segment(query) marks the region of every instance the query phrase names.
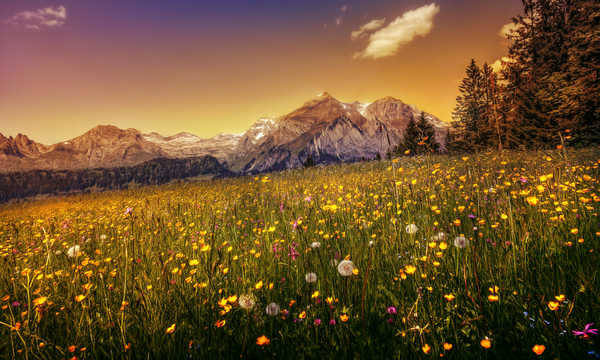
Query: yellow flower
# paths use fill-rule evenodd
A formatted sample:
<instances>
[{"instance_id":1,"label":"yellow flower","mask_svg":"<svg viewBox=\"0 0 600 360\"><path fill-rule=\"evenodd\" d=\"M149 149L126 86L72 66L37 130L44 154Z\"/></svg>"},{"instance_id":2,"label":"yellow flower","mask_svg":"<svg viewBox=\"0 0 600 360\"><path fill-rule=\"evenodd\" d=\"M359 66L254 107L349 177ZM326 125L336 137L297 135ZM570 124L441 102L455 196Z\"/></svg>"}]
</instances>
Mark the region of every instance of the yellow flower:
<instances>
[{"instance_id":1,"label":"yellow flower","mask_svg":"<svg viewBox=\"0 0 600 360\"><path fill-rule=\"evenodd\" d=\"M456 297L452 294L446 294L448 295L444 295L444 298L449 302L453 301L455 298Z\"/></svg>"},{"instance_id":2,"label":"yellow flower","mask_svg":"<svg viewBox=\"0 0 600 360\"><path fill-rule=\"evenodd\" d=\"M561 295L555 296L555 299L559 302L563 302L565 299L566 298L564 294L559 294Z\"/></svg>"},{"instance_id":3,"label":"yellow flower","mask_svg":"<svg viewBox=\"0 0 600 360\"><path fill-rule=\"evenodd\" d=\"M578 229L576 228L574 228L570 230L571 233L575 235L578 234Z\"/></svg>"},{"instance_id":4,"label":"yellow flower","mask_svg":"<svg viewBox=\"0 0 600 360\"><path fill-rule=\"evenodd\" d=\"M307 315L306 312L307 311L302 311L299 315L299 319L305 319Z\"/></svg>"},{"instance_id":5,"label":"yellow flower","mask_svg":"<svg viewBox=\"0 0 600 360\"><path fill-rule=\"evenodd\" d=\"M508 216L507 215L503 213L500 217L502 217L500 218L504 220L508 219Z\"/></svg>"},{"instance_id":6,"label":"yellow flower","mask_svg":"<svg viewBox=\"0 0 600 360\"><path fill-rule=\"evenodd\" d=\"M455 219L453 222L454 225L456 226L460 226L461 224L461 220L459 219Z\"/></svg>"},{"instance_id":7,"label":"yellow flower","mask_svg":"<svg viewBox=\"0 0 600 360\"><path fill-rule=\"evenodd\" d=\"M450 343L444 342L443 346L444 350L448 351L452 349L453 347L454 346Z\"/></svg>"},{"instance_id":8,"label":"yellow flower","mask_svg":"<svg viewBox=\"0 0 600 360\"><path fill-rule=\"evenodd\" d=\"M265 346L270 344L270 339L268 338L264 335L258 337L256 343L257 345L261 346Z\"/></svg>"},{"instance_id":9,"label":"yellow flower","mask_svg":"<svg viewBox=\"0 0 600 360\"><path fill-rule=\"evenodd\" d=\"M79 296L78 294L75 298L76 302L80 302L84 300L86 296L81 294Z\"/></svg>"},{"instance_id":10,"label":"yellow flower","mask_svg":"<svg viewBox=\"0 0 600 360\"><path fill-rule=\"evenodd\" d=\"M431 349L431 348L429 344L425 344L422 348L423 353L428 354L430 353Z\"/></svg>"},{"instance_id":11,"label":"yellow flower","mask_svg":"<svg viewBox=\"0 0 600 360\"><path fill-rule=\"evenodd\" d=\"M545 346L543 345L537 345L537 344L533 346L532 350L537 356L542 355L542 354L545 350Z\"/></svg>"},{"instance_id":12,"label":"yellow flower","mask_svg":"<svg viewBox=\"0 0 600 360\"><path fill-rule=\"evenodd\" d=\"M526 198L527 203L532 206L536 206L538 204L539 200L537 197L533 196L530 196Z\"/></svg>"},{"instance_id":13,"label":"yellow flower","mask_svg":"<svg viewBox=\"0 0 600 360\"><path fill-rule=\"evenodd\" d=\"M405 272L410 275L414 274L416 271L416 267L412 265L407 265L405 268Z\"/></svg>"},{"instance_id":14,"label":"yellow flower","mask_svg":"<svg viewBox=\"0 0 600 360\"><path fill-rule=\"evenodd\" d=\"M497 302L499 300L499 296L495 294L491 294L488 296L488 300L491 302Z\"/></svg>"},{"instance_id":15,"label":"yellow flower","mask_svg":"<svg viewBox=\"0 0 600 360\"><path fill-rule=\"evenodd\" d=\"M486 338L480 341L480 344L483 348L488 349L490 348L492 344L490 339Z\"/></svg>"},{"instance_id":16,"label":"yellow flower","mask_svg":"<svg viewBox=\"0 0 600 360\"><path fill-rule=\"evenodd\" d=\"M554 311L558 310L559 306L559 302L554 301L550 301L548 304L548 308L552 311Z\"/></svg>"},{"instance_id":17,"label":"yellow flower","mask_svg":"<svg viewBox=\"0 0 600 360\"><path fill-rule=\"evenodd\" d=\"M189 265L192 266L196 266L200 263L199 262L197 259L193 259L189 261Z\"/></svg>"},{"instance_id":18,"label":"yellow flower","mask_svg":"<svg viewBox=\"0 0 600 360\"><path fill-rule=\"evenodd\" d=\"M260 281L259 282L255 284L255 289L259 290L260 289L263 287L263 282L262 280Z\"/></svg>"},{"instance_id":19,"label":"yellow flower","mask_svg":"<svg viewBox=\"0 0 600 360\"><path fill-rule=\"evenodd\" d=\"M166 329L166 333L168 334L172 334L175 331L176 325L175 323L173 324Z\"/></svg>"},{"instance_id":20,"label":"yellow flower","mask_svg":"<svg viewBox=\"0 0 600 360\"><path fill-rule=\"evenodd\" d=\"M349 316L347 314L344 314L340 315L340 320L343 322L347 322L349 320Z\"/></svg>"},{"instance_id":21,"label":"yellow flower","mask_svg":"<svg viewBox=\"0 0 600 360\"><path fill-rule=\"evenodd\" d=\"M318 298L320 293L319 292L318 290L314 292L311 296L311 298Z\"/></svg>"},{"instance_id":22,"label":"yellow flower","mask_svg":"<svg viewBox=\"0 0 600 360\"><path fill-rule=\"evenodd\" d=\"M43 296L41 297L37 297L39 298L34 299L33 304L35 306L33 307L42 305L47 302L47 297Z\"/></svg>"},{"instance_id":23,"label":"yellow flower","mask_svg":"<svg viewBox=\"0 0 600 360\"><path fill-rule=\"evenodd\" d=\"M226 322L226 320L217 320L215 323L215 327L220 328L224 326L225 326Z\"/></svg>"}]
</instances>

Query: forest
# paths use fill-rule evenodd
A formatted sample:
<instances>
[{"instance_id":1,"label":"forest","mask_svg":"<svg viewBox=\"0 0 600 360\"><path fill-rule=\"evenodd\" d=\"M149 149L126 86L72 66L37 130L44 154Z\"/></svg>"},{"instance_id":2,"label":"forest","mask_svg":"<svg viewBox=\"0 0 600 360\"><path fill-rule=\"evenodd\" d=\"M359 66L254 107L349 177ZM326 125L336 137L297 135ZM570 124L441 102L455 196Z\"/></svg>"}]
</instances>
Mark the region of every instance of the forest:
<instances>
[{"instance_id":1,"label":"forest","mask_svg":"<svg viewBox=\"0 0 600 360\"><path fill-rule=\"evenodd\" d=\"M135 185L154 185L163 184L173 180L205 175L216 176L226 176L232 174L212 156L180 159L158 158L130 167L124 167L70 170L35 170L24 172L0 173L0 202L5 202L11 199L30 197L44 194L57 195L73 192L79 192L126 188Z\"/></svg>"}]
</instances>

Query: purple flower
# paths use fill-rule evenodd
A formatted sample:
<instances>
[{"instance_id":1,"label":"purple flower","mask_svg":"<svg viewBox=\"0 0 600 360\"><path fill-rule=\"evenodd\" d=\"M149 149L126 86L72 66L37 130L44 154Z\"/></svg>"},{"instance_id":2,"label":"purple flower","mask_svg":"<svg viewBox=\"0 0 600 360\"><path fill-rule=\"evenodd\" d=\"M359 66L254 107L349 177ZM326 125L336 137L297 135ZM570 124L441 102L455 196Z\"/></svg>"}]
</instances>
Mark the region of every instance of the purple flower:
<instances>
[{"instance_id":1,"label":"purple flower","mask_svg":"<svg viewBox=\"0 0 600 360\"><path fill-rule=\"evenodd\" d=\"M284 210L284 204L282 201L280 204L280 212L283 212Z\"/></svg>"},{"instance_id":2,"label":"purple flower","mask_svg":"<svg viewBox=\"0 0 600 360\"><path fill-rule=\"evenodd\" d=\"M387 308L387 313L391 315L393 315L397 314L397 309L393 306L391 306Z\"/></svg>"},{"instance_id":3,"label":"purple flower","mask_svg":"<svg viewBox=\"0 0 600 360\"><path fill-rule=\"evenodd\" d=\"M336 320L335 319L331 319L329 322L330 325L336 325Z\"/></svg>"},{"instance_id":4,"label":"purple flower","mask_svg":"<svg viewBox=\"0 0 600 360\"><path fill-rule=\"evenodd\" d=\"M474 219L477 217L473 214L469 214L468 216L470 219Z\"/></svg>"},{"instance_id":5,"label":"purple flower","mask_svg":"<svg viewBox=\"0 0 600 360\"><path fill-rule=\"evenodd\" d=\"M296 244L297 243L293 242L292 243L289 247L289 251L288 256L292 258L292 259L294 262L299 255L300 255L296 249Z\"/></svg>"},{"instance_id":6,"label":"purple flower","mask_svg":"<svg viewBox=\"0 0 600 360\"><path fill-rule=\"evenodd\" d=\"M594 335L598 335L598 329L593 329L590 327L594 325L594 323L589 323L587 324L586 324L583 330L579 331L576 330L572 331L573 335L578 336L582 336L585 338L589 337L590 334Z\"/></svg>"},{"instance_id":7,"label":"purple flower","mask_svg":"<svg viewBox=\"0 0 600 360\"><path fill-rule=\"evenodd\" d=\"M275 243L272 245L272 249L273 253L277 254L276 253L278 252L279 248L279 243Z\"/></svg>"},{"instance_id":8,"label":"purple flower","mask_svg":"<svg viewBox=\"0 0 600 360\"><path fill-rule=\"evenodd\" d=\"M520 177L519 181L522 183L527 183L528 181L526 178L522 177Z\"/></svg>"},{"instance_id":9,"label":"purple flower","mask_svg":"<svg viewBox=\"0 0 600 360\"><path fill-rule=\"evenodd\" d=\"M314 320L314 324L315 326L319 326L321 323L321 319L318 318Z\"/></svg>"},{"instance_id":10,"label":"purple flower","mask_svg":"<svg viewBox=\"0 0 600 360\"><path fill-rule=\"evenodd\" d=\"M12 306L14 307L18 307L20 306L20 302L16 301L14 301L13 303L12 301Z\"/></svg>"},{"instance_id":11,"label":"purple flower","mask_svg":"<svg viewBox=\"0 0 600 360\"><path fill-rule=\"evenodd\" d=\"M125 210L124 214L127 215L131 214L133 210L133 208L129 207Z\"/></svg>"}]
</instances>

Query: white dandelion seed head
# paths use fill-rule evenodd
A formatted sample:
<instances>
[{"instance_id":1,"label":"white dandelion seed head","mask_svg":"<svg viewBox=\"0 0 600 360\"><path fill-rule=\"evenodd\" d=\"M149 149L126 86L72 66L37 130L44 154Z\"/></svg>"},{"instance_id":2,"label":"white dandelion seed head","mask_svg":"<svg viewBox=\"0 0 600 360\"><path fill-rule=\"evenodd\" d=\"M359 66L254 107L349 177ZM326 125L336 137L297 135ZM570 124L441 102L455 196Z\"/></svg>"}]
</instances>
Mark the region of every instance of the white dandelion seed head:
<instances>
[{"instance_id":1,"label":"white dandelion seed head","mask_svg":"<svg viewBox=\"0 0 600 360\"><path fill-rule=\"evenodd\" d=\"M458 248L465 248L468 246L469 242L470 241L463 236L459 236L454 239L454 246Z\"/></svg>"},{"instance_id":2,"label":"white dandelion seed head","mask_svg":"<svg viewBox=\"0 0 600 360\"><path fill-rule=\"evenodd\" d=\"M67 254L68 257L73 258L79 256L81 251L80 250L80 246L78 245L74 245L68 249Z\"/></svg>"},{"instance_id":3,"label":"white dandelion seed head","mask_svg":"<svg viewBox=\"0 0 600 360\"><path fill-rule=\"evenodd\" d=\"M348 260L343 260L338 264L337 269L340 275L346 277L352 275L355 268L355 267L352 261Z\"/></svg>"},{"instance_id":4,"label":"white dandelion seed head","mask_svg":"<svg viewBox=\"0 0 600 360\"><path fill-rule=\"evenodd\" d=\"M256 302L255 297L251 294L244 294L239 296L238 301L240 307L244 309L249 310L253 308Z\"/></svg>"},{"instance_id":5,"label":"white dandelion seed head","mask_svg":"<svg viewBox=\"0 0 600 360\"><path fill-rule=\"evenodd\" d=\"M277 316L280 312L280 307L277 303L271 302L273 303L268 304L265 311L267 315L272 316Z\"/></svg>"},{"instance_id":6,"label":"white dandelion seed head","mask_svg":"<svg viewBox=\"0 0 600 360\"><path fill-rule=\"evenodd\" d=\"M317 277L316 273L312 272L305 274L305 279L307 283L315 283L317 281Z\"/></svg>"},{"instance_id":7,"label":"white dandelion seed head","mask_svg":"<svg viewBox=\"0 0 600 360\"><path fill-rule=\"evenodd\" d=\"M431 237L431 241L437 242L440 241L444 241L446 238L447 237L445 233L444 232L440 232Z\"/></svg>"},{"instance_id":8,"label":"white dandelion seed head","mask_svg":"<svg viewBox=\"0 0 600 360\"><path fill-rule=\"evenodd\" d=\"M410 224L406 226L406 229L405 229L408 234L414 234L418 231L418 227L414 224Z\"/></svg>"}]
</instances>

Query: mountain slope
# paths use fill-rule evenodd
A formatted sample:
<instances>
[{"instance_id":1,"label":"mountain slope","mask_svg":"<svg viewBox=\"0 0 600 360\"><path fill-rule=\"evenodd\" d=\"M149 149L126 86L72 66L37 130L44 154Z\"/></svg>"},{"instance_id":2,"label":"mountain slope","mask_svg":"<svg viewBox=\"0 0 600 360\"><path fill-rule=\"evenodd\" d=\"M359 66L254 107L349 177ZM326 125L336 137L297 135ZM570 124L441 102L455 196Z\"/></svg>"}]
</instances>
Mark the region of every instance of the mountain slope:
<instances>
[{"instance_id":1,"label":"mountain slope","mask_svg":"<svg viewBox=\"0 0 600 360\"><path fill-rule=\"evenodd\" d=\"M253 173L283 169L301 166L310 155L316 163L327 163L343 161L355 161L375 158L377 154L384 155L401 140L410 118L419 116L420 112L416 107L407 105L395 98L384 98L370 104L355 102L350 104L341 102L326 92L306 103L301 107L275 120L271 119L268 127L263 126L266 120L262 119L251 128L261 127L265 129L258 140L249 130L242 138L229 162L234 171ZM435 128L437 141L444 145L447 126L433 115L426 113L426 118ZM252 142L246 139L257 139Z\"/></svg>"},{"instance_id":2,"label":"mountain slope","mask_svg":"<svg viewBox=\"0 0 600 360\"><path fill-rule=\"evenodd\" d=\"M370 103L344 103L325 92L291 112L278 118L261 118L244 133L239 135L223 134L207 139L185 132L166 137L156 133L144 134L135 129L122 129L108 125L97 126L79 137L49 146L37 143L21 133L14 138L0 135L0 172L21 171L36 169L64 169L105 168L134 165L156 158L180 158L212 156L236 173L253 173L284 169L301 166L309 156L317 163L341 162L375 158L378 154L383 156L403 138L406 127L412 117L417 118L421 110L389 96ZM426 118L434 126L437 139L444 149L447 125L432 115L426 113Z\"/></svg>"}]
</instances>

